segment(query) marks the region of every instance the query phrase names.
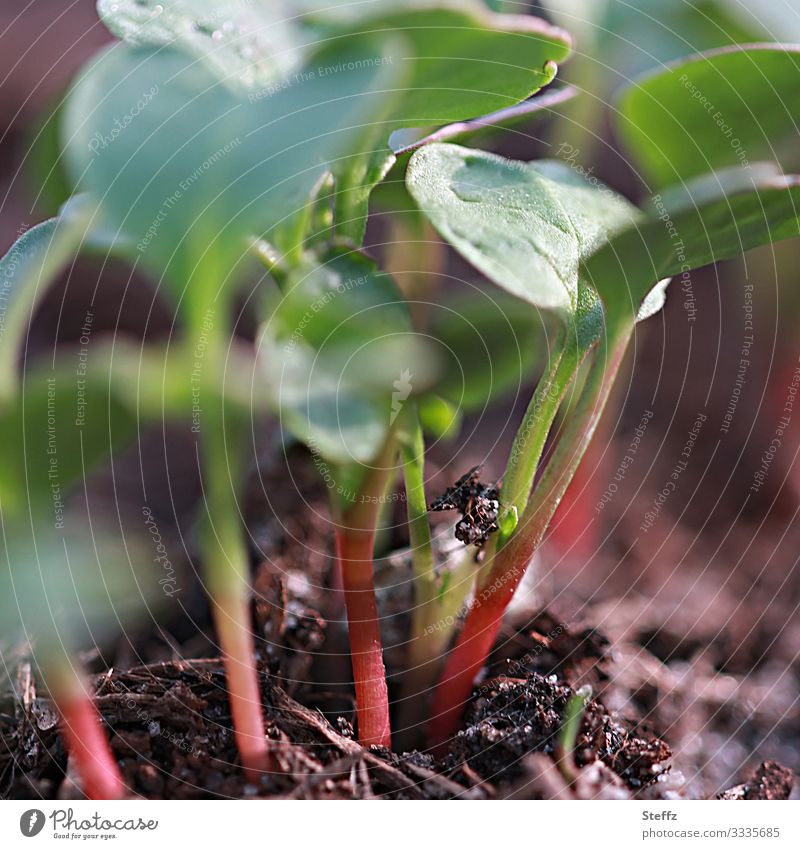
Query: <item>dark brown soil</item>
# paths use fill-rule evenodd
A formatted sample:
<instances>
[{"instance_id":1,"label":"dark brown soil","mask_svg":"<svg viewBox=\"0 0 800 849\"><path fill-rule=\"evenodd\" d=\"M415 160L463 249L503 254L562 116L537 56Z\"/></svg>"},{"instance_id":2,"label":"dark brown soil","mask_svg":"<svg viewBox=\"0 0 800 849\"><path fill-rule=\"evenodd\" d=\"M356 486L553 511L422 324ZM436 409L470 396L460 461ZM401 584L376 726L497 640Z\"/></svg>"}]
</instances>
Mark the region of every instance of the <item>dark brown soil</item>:
<instances>
[{"instance_id":1,"label":"dark brown soil","mask_svg":"<svg viewBox=\"0 0 800 849\"><path fill-rule=\"evenodd\" d=\"M742 672L736 682L751 701L742 702L725 659L728 643L704 638L702 622L665 627L655 611L615 599L613 614L603 600L579 608L562 592L553 608L517 610L499 639L465 714L465 723L441 758L417 751L400 755L359 746L352 725L355 721L346 636L336 595L329 588L331 526L318 478L302 454L273 445L262 468L255 471L248 503L254 558L253 626L258 642L265 719L278 767L254 786L244 782L233 740L224 677L202 606L183 642L180 623L139 640L137 656L117 649L113 670L105 671L97 652L85 658L95 667L98 704L124 776L134 795L150 798L290 797L295 798L675 798L680 797L787 798L792 791L793 772L769 759L771 751L792 765L796 711L774 722L776 706L754 700L758 677ZM14 692L0 700L0 795L11 798L71 798L80 794L48 700L36 691L35 676L22 653ZM408 565L401 553L383 560L378 570L390 688L403 667L411 585L402 577ZM560 743L566 705L576 689L589 685L593 694L581 718L574 755L565 758ZM389 549L402 543L401 530L389 531L384 543ZM699 731L704 745L690 749L685 741ZM293 465L292 487L283 486L288 462ZM744 767L741 776L729 768L734 755Z\"/></svg>"},{"instance_id":2,"label":"dark brown soil","mask_svg":"<svg viewBox=\"0 0 800 849\"><path fill-rule=\"evenodd\" d=\"M729 800L784 800L789 798L795 778L792 771L772 761L765 761L755 770L749 781L724 791L719 798Z\"/></svg>"}]
</instances>

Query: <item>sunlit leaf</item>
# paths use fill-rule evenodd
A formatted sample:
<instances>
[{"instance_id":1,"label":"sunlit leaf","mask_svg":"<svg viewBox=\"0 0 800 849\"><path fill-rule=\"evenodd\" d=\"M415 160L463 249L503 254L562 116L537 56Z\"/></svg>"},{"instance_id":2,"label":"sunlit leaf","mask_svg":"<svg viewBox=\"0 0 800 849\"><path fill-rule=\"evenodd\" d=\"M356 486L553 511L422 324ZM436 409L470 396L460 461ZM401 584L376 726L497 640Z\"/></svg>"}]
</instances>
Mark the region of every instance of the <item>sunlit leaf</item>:
<instances>
[{"instance_id":1,"label":"sunlit leaf","mask_svg":"<svg viewBox=\"0 0 800 849\"><path fill-rule=\"evenodd\" d=\"M547 161L524 163L452 145L433 144L416 151L408 167L407 186L420 207L444 238L494 283L541 309L558 311L566 321L577 308L580 261L591 254L610 235L628 226L641 215L637 209L603 185L585 179L561 163Z\"/></svg>"},{"instance_id":2,"label":"sunlit leaf","mask_svg":"<svg viewBox=\"0 0 800 849\"><path fill-rule=\"evenodd\" d=\"M297 68L300 63L300 51L291 49L295 39L293 32L297 24L287 19L285 5L276 0L260 3L249 0L132 0L98 0L97 7L101 19L113 34L131 43L143 46L180 47L204 61L220 76L245 87L266 85Z\"/></svg>"}]
</instances>

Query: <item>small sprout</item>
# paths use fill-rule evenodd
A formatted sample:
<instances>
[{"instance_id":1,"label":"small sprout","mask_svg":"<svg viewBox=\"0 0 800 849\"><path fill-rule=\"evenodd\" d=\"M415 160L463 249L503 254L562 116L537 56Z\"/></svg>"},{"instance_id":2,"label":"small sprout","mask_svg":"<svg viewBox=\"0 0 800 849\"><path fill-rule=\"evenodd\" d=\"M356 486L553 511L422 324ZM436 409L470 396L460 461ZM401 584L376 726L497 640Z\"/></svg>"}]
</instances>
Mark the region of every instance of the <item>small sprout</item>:
<instances>
[{"instance_id":1,"label":"small sprout","mask_svg":"<svg viewBox=\"0 0 800 849\"><path fill-rule=\"evenodd\" d=\"M576 778L574 771L574 751L584 713L587 706L592 696L592 688L587 684L575 691L568 701L564 713L564 721L557 746L558 765L566 781L571 784Z\"/></svg>"},{"instance_id":2,"label":"small sprout","mask_svg":"<svg viewBox=\"0 0 800 849\"><path fill-rule=\"evenodd\" d=\"M433 511L458 510L463 518L455 525L455 537L466 545L476 544L480 548L488 539L490 534L498 531L499 492L497 484L484 484L479 481L480 466L475 466L466 473L452 486L432 502L429 509Z\"/></svg>"},{"instance_id":3,"label":"small sprout","mask_svg":"<svg viewBox=\"0 0 800 849\"><path fill-rule=\"evenodd\" d=\"M498 522L498 527L504 538L508 538L515 529L519 521L518 508L514 505L510 505L506 510L502 512Z\"/></svg>"}]
</instances>

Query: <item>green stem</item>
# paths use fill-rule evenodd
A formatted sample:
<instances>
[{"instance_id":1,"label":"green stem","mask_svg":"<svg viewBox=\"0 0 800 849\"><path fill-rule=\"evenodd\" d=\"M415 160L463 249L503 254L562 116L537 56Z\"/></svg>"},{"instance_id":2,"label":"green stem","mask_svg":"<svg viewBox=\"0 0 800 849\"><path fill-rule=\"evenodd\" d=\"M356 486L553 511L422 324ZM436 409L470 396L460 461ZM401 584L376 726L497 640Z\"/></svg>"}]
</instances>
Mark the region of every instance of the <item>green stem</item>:
<instances>
[{"instance_id":1,"label":"green stem","mask_svg":"<svg viewBox=\"0 0 800 849\"><path fill-rule=\"evenodd\" d=\"M500 527L495 539L491 539L484 558L489 561L495 552L504 546L513 533L530 497L531 491L548 436L568 389L589 350L579 344L576 326L570 325L559 332L544 375L538 384L523 421L515 437L504 474L501 495Z\"/></svg>"},{"instance_id":2,"label":"green stem","mask_svg":"<svg viewBox=\"0 0 800 849\"><path fill-rule=\"evenodd\" d=\"M406 437L401 443L405 484L407 511L417 605L415 612L414 623L419 624L417 612L424 610L425 605L436 599L438 591L428 509L424 485L424 438L418 415L416 403L407 405L407 413L404 417Z\"/></svg>"},{"instance_id":3,"label":"green stem","mask_svg":"<svg viewBox=\"0 0 800 849\"><path fill-rule=\"evenodd\" d=\"M411 624L406 673L403 678L403 689L400 712L400 731L409 746L415 746L424 712L423 702L437 675L456 623L456 617L471 586L466 579L453 582L451 572L437 579L429 518L424 486L424 439L416 404L410 404L405 410L403 419L404 437L401 441L412 564L414 576L414 606L411 616Z\"/></svg>"},{"instance_id":4,"label":"green stem","mask_svg":"<svg viewBox=\"0 0 800 849\"><path fill-rule=\"evenodd\" d=\"M430 734L434 745L442 746L457 726L475 677L482 667L493 645L504 613L546 531L591 439L610 393L634 327L633 321L616 325L608 331L595 355L579 401L566 424L558 443L532 496L521 516L517 529L504 546L491 559L457 642L448 659L434 695Z\"/></svg>"},{"instance_id":5,"label":"green stem","mask_svg":"<svg viewBox=\"0 0 800 849\"><path fill-rule=\"evenodd\" d=\"M236 491L240 475L238 455L239 433L226 433L226 429L237 431L239 422L225 416L222 366L228 339L228 316L223 304L211 309L211 300L194 297L191 304L189 324L195 344L192 354L193 397L197 398L202 411L195 414L193 430L200 435L200 450L203 475L203 511L200 540L215 625L225 667L235 738L245 771L251 780L271 766L262 712L261 695L255 661L255 643L251 628L249 558L242 534L242 523Z\"/></svg>"},{"instance_id":6,"label":"green stem","mask_svg":"<svg viewBox=\"0 0 800 849\"><path fill-rule=\"evenodd\" d=\"M527 564L542 541L548 526L576 471L594 434L612 389L633 331L634 323L629 323L609 329L593 359L579 400L566 422L559 441L521 518L519 528L507 545L509 561Z\"/></svg>"}]
</instances>

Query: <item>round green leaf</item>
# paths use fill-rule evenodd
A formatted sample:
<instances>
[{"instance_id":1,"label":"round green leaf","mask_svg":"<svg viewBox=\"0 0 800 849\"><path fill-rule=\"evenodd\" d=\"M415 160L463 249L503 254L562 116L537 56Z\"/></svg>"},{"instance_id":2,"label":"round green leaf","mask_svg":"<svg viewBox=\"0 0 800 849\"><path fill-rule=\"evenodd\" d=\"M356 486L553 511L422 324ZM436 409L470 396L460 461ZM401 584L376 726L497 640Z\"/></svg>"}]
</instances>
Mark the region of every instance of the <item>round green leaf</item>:
<instances>
[{"instance_id":1,"label":"round green leaf","mask_svg":"<svg viewBox=\"0 0 800 849\"><path fill-rule=\"evenodd\" d=\"M615 232L626 227L641 214L630 203L595 180L586 179L560 162L524 163L448 144L435 144L419 149L410 160L406 182L411 194L442 236L494 283L541 309L558 311L566 321L575 313L578 301L579 263Z\"/></svg>"}]
</instances>

